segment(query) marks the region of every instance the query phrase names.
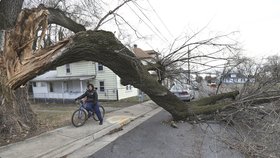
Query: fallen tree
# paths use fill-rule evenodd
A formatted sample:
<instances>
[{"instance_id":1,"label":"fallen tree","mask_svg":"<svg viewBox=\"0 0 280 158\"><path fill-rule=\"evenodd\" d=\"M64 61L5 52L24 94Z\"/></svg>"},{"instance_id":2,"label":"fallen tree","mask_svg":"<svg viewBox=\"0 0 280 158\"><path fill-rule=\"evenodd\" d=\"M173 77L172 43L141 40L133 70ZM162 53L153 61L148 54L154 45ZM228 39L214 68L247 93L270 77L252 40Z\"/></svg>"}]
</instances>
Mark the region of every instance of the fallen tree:
<instances>
[{"instance_id":1,"label":"fallen tree","mask_svg":"<svg viewBox=\"0 0 280 158\"><path fill-rule=\"evenodd\" d=\"M194 114L209 113L215 112L218 109L222 109L223 105L215 106L216 101L227 98L234 98L239 92L233 92L225 94L221 94L189 103L185 103L180 100L165 87L160 84L149 74L147 70L131 51L127 48L110 32L100 30L90 31L92 30L85 31L84 27L77 24L73 31L77 33L73 36L46 48L41 48L41 41L44 37L48 22L60 24L67 28L72 29L68 25L74 26L72 20L68 18L51 18L54 17L63 16L61 12L54 11L43 6L33 9L24 9L19 15L15 25L13 28L6 30L5 37L4 51L0 53L1 95L0 124L1 124L0 132L9 135L13 133L19 133L23 131L28 131L31 127L36 125L36 118L27 101L27 97L25 89L20 87L25 85L31 79L53 68L66 64L83 60L90 61L94 61L103 64L109 68L121 78L121 82L124 86L130 84L146 93L153 101L166 110L172 115L174 120L182 120L194 115ZM35 38L35 32L41 27L41 35L38 43L39 48L35 50L31 49ZM58 21L63 20L63 22Z\"/></svg>"}]
</instances>

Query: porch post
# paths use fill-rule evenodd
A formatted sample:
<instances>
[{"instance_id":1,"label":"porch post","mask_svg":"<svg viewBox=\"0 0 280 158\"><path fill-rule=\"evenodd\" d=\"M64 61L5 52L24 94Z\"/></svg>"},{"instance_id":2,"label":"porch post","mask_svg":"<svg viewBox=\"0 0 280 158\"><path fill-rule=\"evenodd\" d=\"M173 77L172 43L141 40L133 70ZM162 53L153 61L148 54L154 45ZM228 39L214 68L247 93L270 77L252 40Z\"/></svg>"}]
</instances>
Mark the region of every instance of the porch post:
<instances>
[{"instance_id":1,"label":"porch post","mask_svg":"<svg viewBox=\"0 0 280 158\"><path fill-rule=\"evenodd\" d=\"M64 103L64 81L62 81L62 95L63 105Z\"/></svg>"},{"instance_id":2,"label":"porch post","mask_svg":"<svg viewBox=\"0 0 280 158\"><path fill-rule=\"evenodd\" d=\"M83 83L81 79L80 81L80 90L82 94L83 92Z\"/></svg>"}]
</instances>

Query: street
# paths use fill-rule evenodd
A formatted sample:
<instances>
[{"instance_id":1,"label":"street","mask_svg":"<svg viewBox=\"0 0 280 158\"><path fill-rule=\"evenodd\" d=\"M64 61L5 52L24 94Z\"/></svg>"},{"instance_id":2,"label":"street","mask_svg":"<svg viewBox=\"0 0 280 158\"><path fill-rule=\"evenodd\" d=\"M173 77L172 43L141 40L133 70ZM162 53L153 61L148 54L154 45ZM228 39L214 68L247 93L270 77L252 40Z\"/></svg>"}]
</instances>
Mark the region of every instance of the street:
<instances>
[{"instance_id":1,"label":"street","mask_svg":"<svg viewBox=\"0 0 280 158\"><path fill-rule=\"evenodd\" d=\"M170 127L170 125L166 122L172 117L166 111L162 111L132 130L117 139L89 157L94 158L170 158L203 157L207 158L216 157L231 157L236 158L243 157L242 155L234 151L230 151L227 147L221 144L216 140L209 136L211 132L206 131L206 134L203 133L203 127L196 125L192 125L188 123L178 123L178 129ZM218 128L216 124L211 128Z\"/></svg>"}]
</instances>

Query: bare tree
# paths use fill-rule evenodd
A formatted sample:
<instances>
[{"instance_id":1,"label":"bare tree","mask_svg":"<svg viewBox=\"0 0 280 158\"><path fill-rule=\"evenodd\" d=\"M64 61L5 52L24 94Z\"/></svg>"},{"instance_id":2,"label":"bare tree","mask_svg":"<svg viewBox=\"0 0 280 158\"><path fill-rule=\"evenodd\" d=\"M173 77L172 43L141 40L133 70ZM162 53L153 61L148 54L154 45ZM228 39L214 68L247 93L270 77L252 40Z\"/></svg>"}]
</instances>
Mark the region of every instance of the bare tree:
<instances>
[{"instance_id":1,"label":"bare tree","mask_svg":"<svg viewBox=\"0 0 280 158\"><path fill-rule=\"evenodd\" d=\"M202 32L204 28L190 36L186 34L184 37L176 38L172 44L171 44L166 53L162 52L162 54L166 54L156 62L156 64L151 63L148 69L152 69L157 70L159 76L160 82L167 78L172 79L180 74L187 74L189 79L191 73L195 74L217 69L221 69L224 67L233 66L228 64L233 61L240 51L240 49L237 41L233 40L231 36L237 33L235 32L223 35L216 35L212 37L201 40L199 36Z\"/></svg>"},{"instance_id":2,"label":"bare tree","mask_svg":"<svg viewBox=\"0 0 280 158\"><path fill-rule=\"evenodd\" d=\"M244 84L238 84L239 88L240 94L236 101L225 103L229 105L223 107L222 111L216 113L216 115L212 115L216 120L225 122L226 123L221 125L223 129L221 133L213 132L214 136L219 140L233 148L250 157L264 157L275 158L280 156L279 147L280 133L279 129L280 121L280 109L279 104L280 94L277 76L278 66L277 58L276 56L272 56L260 61L255 61L251 59L245 58L242 59L243 62L234 68L234 71L244 74L248 79ZM233 84L224 86L232 88ZM199 118L204 118L201 116L196 116Z\"/></svg>"},{"instance_id":3,"label":"bare tree","mask_svg":"<svg viewBox=\"0 0 280 158\"><path fill-rule=\"evenodd\" d=\"M249 60L250 62L250 59L245 57L241 57L240 55L236 55L233 59L228 61L225 65L222 72L219 77L218 85L216 89L216 94L218 94L221 86L222 86L223 83L226 76L230 76L228 75L234 71L243 74L247 73L247 76L248 78L250 75L248 73L250 73L249 69L243 69L243 70L240 68L248 68L246 62L247 64ZM243 66L240 66L241 65Z\"/></svg>"}]
</instances>

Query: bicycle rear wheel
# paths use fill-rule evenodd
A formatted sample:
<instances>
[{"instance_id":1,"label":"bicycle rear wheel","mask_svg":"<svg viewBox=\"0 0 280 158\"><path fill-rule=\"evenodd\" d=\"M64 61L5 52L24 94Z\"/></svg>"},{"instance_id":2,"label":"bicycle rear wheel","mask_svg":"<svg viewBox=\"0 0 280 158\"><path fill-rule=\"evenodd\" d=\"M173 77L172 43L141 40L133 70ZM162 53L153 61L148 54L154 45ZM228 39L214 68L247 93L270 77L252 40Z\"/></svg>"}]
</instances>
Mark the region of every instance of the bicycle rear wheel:
<instances>
[{"instance_id":1,"label":"bicycle rear wheel","mask_svg":"<svg viewBox=\"0 0 280 158\"><path fill-rule=\"evenodd\" d=\"M72 115L72 119L71 120L72 124L76 127L80 127L80 126L84 125L87 119L87 114L85 110L80 109L76 110Z\"/></svg>"},{"instance_id":2,"label":"bicycle rear wheel","mask_svg":"<svg viewBox=\"0 0 280 158\"><path fill-rule=\"evenodd\" d=\"M100 104L99 109L101 113L102 118L104 118L105 114L105 110L103 106L101 106ZM94 113L93 112L93 117L95 121L98 121L99 120L96 114Z\"/></svg>"}]
</instances>

